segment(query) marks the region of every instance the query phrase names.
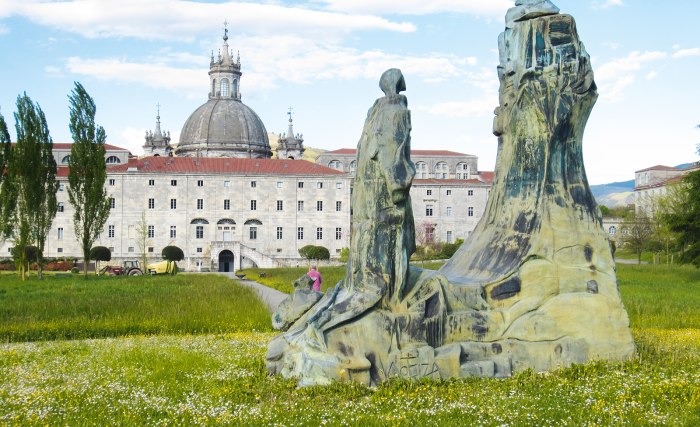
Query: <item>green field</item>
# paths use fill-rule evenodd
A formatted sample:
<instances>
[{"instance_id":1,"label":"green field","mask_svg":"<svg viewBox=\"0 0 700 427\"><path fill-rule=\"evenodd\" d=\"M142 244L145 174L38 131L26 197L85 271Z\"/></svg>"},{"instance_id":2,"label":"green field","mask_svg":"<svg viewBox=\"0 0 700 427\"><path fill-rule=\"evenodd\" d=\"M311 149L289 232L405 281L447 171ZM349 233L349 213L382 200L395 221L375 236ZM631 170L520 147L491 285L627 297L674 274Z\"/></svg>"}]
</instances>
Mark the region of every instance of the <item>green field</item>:
<instances>
[{"instance_id":1,"label":"green field","mask_svg":"<svg viewBox=\"0 0 700 427\"><path fill-rule=\"evenodd\" d=\"M0 326L7 331L6 323L32 326L34 319L50 326L50 317L69 319L71 314L47 307L55 290L57 299L72 295L74 315L81 319L98 298L111 301L91 310L94 319L119 317L118 312L128 312L132 328L125 332L118 328L102 327L81 331L81 339L19 342L21 334L4 335L5 344L0 344L0 425L316 425L388 425L409 426L452 425L517 426L542 425L570 426L619 425L700 425L700 307L700 274L696 269L649 266L619 266L620 290L629 310L639 354L634 360L619 364L596 363L543 374L525 372L506 380L475 379L412 383L396 380L373 390L350 384L297 389L295 382L265 375L264 363L265 346L274 333L251 331L255 326L236 327L219 334L216 310L231 316L254 303L239 296L229 298L224 290L207 290L198 282L214 276L176 276L179 286L168 277L90 281L30 283L23 285L0 279ZM205 317L199 327L163 327L161 333L149 327L149 319L159 318L172 305L183 307L193 304L213 309L188 313L181 326ZM150 287L151 300L158 301L182 287L167 303L150 302L136 310L130 306L144 297L133 287ZM117 306L119 286L128 287L126 302ZM229 281L222 281L231 293L248 294ZM54 332L37 332L40 339L48 339ZM199 333L201 327L210 328L214 333Z\"/></svg>"}]
</instances>

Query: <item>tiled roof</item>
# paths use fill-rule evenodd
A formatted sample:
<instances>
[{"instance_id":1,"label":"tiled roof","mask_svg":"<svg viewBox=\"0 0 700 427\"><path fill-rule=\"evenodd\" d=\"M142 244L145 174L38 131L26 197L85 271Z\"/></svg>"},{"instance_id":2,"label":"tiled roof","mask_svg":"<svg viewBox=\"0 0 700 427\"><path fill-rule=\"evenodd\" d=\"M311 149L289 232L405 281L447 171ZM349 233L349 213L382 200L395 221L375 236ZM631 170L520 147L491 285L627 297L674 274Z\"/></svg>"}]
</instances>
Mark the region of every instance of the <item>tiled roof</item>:
<instances>
[{"instance_id":1,"label":"tiled roof","mask_svg":"<svg viewBox=\"0 0 700 427\"><path fill-rule=\"evenodd\" d=\"M456 184L460 185L467 184L485 184L485 182L478 179L472 179L468 180L460 179L434 179L414 179L413 182L414 184L429 185L433 185Z\"/></svg>"},{"instance_id":2,"label":"tiled roof","mask_svg":"<svg viewBox=\"0 0 700 427\"><path fill-rule=\"evenodd\" d=\"M197 158L175 157L147 157L139 159L132 159L127 163L108 167L108 173L125 173L131 168L136 168L137 173L166 173L177 174L194 173L223 174L266 175L325 175L330 176L345 175L345 173L317 164L302 160L252 159L224 158Z\"/></svg>"},{"instance_id":3,"label":"tiled roof","mask_svg":"<svg viewBox=\"0 0 700 427\"><path fill-rule=\"evenodd\" d=\"M664 171L680 171L680 169L673 167L666 166L662 165L659 165L655 166L640 170L634 172L637 173L655 170Z\"/></svg>"},{"instance_id":4,"label":"tiled roof","mask_svg":"<svg viewBox=\"0 0 700 427\"><path fill-rule=\"evenodd\" d=\"M54 143L53 146L54 149L66 150L70 150L72 145L72 143ZM105 150L114 151L128 151L130 150L124 148L108 144L104 144Z\"/></svg>"},{"instance_id":5,"label":"tiled roof","mask_svg":"<svg viewBox=\"0 0 700 427\"><path fill-rule=\"evenodd\" d=\"M447 150L411 150L411 156L421 157L430 156L438 156L457 157L472 156L467 154L455 152ZM334 150L321 153L321 155L335 154L342 155L356 155L357 151L356 149L344 148L342 149Z\"/></svg>"},{"instance_id":6,"label":"tiled roof","mask_svg":"<svg viewBox=\"0 0 700 427\"><path fill-rule=\"evenodd\" d=\"M480 171L479 173L479 177L485 182L489 184L493 182L495 176L495 172L491 171Z\"/></svg>"}]
</instances>

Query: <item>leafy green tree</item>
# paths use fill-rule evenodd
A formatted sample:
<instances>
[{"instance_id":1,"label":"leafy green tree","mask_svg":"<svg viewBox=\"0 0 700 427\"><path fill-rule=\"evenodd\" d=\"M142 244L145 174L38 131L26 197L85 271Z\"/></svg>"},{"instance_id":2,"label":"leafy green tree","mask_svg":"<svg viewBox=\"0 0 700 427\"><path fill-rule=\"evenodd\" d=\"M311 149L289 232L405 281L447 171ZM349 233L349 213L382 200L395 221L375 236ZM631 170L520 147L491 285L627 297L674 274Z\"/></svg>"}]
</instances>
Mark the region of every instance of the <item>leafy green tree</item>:
<instances>
[{"instance_id":1,"label":"leafy green tree","mask_svg":"<svg viewBox=\"0 0 700 427\"><path fill-rule=\"evenodd\" d=\"M172 270L169 263L173 262L180 261L185 258L184 253L182 249L176 246L165 246L162 251L162 255L163 259L167 260L168 264L165 270L169 272L174 275L177 271L176 263Z\"/></svg>"},{"instance_id":2,"label":"leafy green tree","mask_svg":"<svg viewBox=\"0 0 700 427\"><path fill-rule=\"evenodd\" d=\"M664 211L661 216L663 221L667 224L670 230L678 234L681 247L681 262L694 264L696 267L700 267L700 171L696 171L688 174L683 178L683 183L679 188L680 193L672 208Z\"/></svg>"},{"instance_id":3,"label":"leafy green tree","mask_svg":"<svg viewBox=\"0 0 700 427\"><path fill-rule=\"evenodd\" d=\"M68 177L69 185L68 192L69 200L74 210L73 219L76 237L80 244L84 260L84 274L87 278L87 270L90 259L90 250L97 237L102 230L109 216L109 198L104 187L106 179L105 144L106 136L103 128L95 124L96 105L93 100L82 85L76 81L75 86L69 97L70 109L70 122L69 126L73 140L69 162L70 169Z\"/></svg>"},{"instance_id":4,"label":"leafy green tree","mask_svg":"<svg viewBox=\"0 0 700 427\"><path fill-rule=\"evenodd\" d=\"M11 141L6 122L3 115L0 113L0 171L5 171L8 159L11 153ZM6 219L3 213L2 204L0 204L0 230L5 230L4 222L1 222ZM0 173L0 188L5 177L5 173Z\"/></svg>"},{"instance_id":5,"label":"leafy green tree","mask_svg":"<svg viewBox=\"0 0 700 427\"><path fill-rule=\"evenodd\" d=\"M104 261L111 261L111 252L108 247L100 246L96 246L90 249L90 259L97 261L95 262ZM97 274L100 270L96 265L95 273Z\"/></svg>"},{"instance_id":6,"label":"leafy green tree","mask_svg":"<svg viewBox=\"0 0 700 427\"><path fill-rule=\"evenodd\" d=\"M28 261L25 248L31 244L37 244L37 261L39 268L39 279L42 274L43 248L49 231L57 210L56 193L59 185L56 179L56 165L53 155L53 143L50 136L45 116L39 105L34 103L26 94L17 97L17 111L14 115L17 140L8 157L5 180L0 191L0 200L2 207L2 222L4 236L12 236L19 258L19 271L22 281L26 279Z\"/></svg>"}]
</instances>

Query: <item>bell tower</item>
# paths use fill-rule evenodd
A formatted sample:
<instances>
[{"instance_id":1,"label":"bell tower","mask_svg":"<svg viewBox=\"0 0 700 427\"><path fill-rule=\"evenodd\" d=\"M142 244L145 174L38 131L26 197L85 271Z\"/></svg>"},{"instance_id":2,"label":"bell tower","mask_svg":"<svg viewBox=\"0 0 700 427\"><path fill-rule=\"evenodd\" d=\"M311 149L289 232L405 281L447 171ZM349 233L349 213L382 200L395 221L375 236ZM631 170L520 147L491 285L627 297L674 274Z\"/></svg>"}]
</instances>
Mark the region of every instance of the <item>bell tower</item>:
<instances>
[{"instance_id":1,"label":"bell tower","mask_svg":"<svg viewBox=\"0 0 700 427\"><path fill-rule=\"evenodd\" d=\"M240 88L241 70L240 55L237 55L235 62L228 44L228 31L227 27L228 23L224 21L224 29L223 44L216 59L212 50L209 75L210 77L210 86L209 99L228 99L241 100Z\"/></svg>"}]
</instances>

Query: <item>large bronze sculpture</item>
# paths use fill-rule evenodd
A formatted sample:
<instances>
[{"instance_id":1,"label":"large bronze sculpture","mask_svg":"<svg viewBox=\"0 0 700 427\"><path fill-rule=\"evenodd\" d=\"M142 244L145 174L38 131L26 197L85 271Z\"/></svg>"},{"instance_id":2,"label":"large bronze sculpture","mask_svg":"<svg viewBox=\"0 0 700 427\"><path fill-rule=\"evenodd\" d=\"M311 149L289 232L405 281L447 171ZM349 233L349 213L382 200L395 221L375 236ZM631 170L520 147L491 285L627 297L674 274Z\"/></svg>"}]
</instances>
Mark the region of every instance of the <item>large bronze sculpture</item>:
<instances>
[{"instance_id":1,"label":"large bronze sculpture","mask_svg":"<svg viewBox=\"0 0 700 427\"><path fill-rule=\"evenodd\" d=\"M635 352L627 316L618 293L614 262L595 200L588 185L583 164L581 143L585 125L597 96L590 59L578 37L573 17L561 14L549 0L518 0L506 17L506 29L499 39L500 104L495 113L494 132L499 139L495 179L484 218L458 252L437 272L409 268L407 260L414 248L413 223L408 192L414 172L409 156L410 119L405 97L398 93L406 88L400 70L388 70L379 83L386 96L376 101L369 113L358 149L358 168L353 197L354 216L350 258L345 280L326 295L269 345L267 360L269 372L297 378L301 384L326 384L332 381L351 380L374 386L392 377L420 378L424 377L505 376L524 369L546 370L592 360L625 360Z\"/></svg>"}]
</instances>

